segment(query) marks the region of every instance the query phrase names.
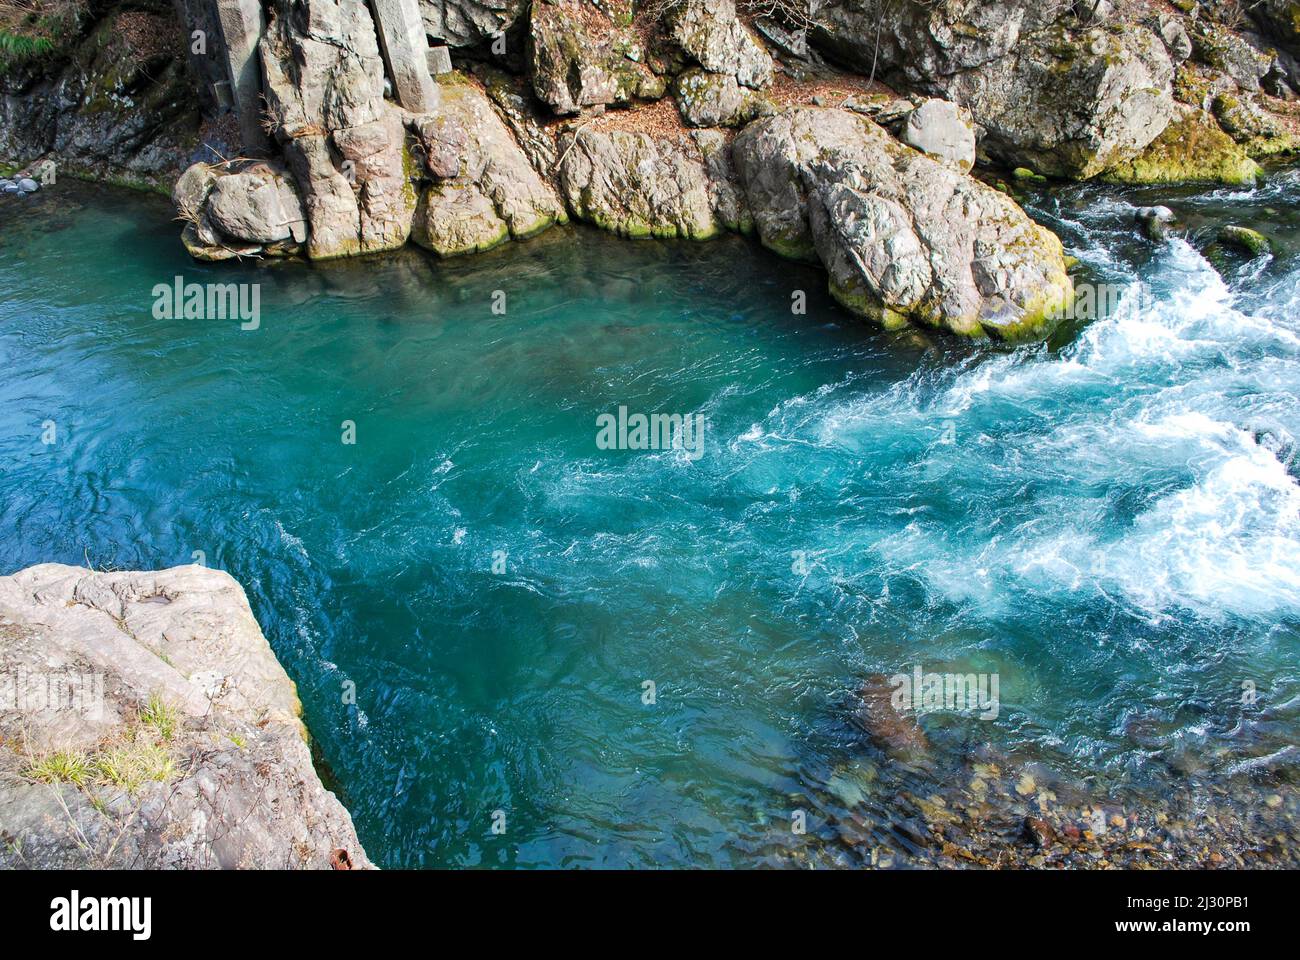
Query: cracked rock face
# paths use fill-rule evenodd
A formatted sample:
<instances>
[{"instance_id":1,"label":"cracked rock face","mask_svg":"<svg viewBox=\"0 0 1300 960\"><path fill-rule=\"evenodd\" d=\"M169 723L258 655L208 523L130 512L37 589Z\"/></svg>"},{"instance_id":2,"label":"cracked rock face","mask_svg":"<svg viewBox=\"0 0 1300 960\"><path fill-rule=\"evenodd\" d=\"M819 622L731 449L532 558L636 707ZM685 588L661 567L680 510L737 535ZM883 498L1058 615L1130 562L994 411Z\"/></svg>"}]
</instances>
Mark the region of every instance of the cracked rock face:
<instances>
[{"instance_id":1,"label":"cracked rock face","mask_svg":"<svg viewBox=\"0 0 1300 960\"><path fill-rule=\"evenodd\" d=\"M1054 176L1087 179L1136 154L1158 136L1174 115L1173 64L1164 41L1155 31L1129 23L1103 29L1072 19L1070 2L1013 0L989 3L964 0L935 7L909 6L889 23L877 55L874 12L880 0L840 0L827 9L819 39L865 72L876 62L880 73L902 78L910 86L966 107L985 134L982 147L999 160Z\"/></svg>"},{"instance_id":2,"label":"cracked rock face","mask_svg":"<svg viewBox=\"0 0 1300 960\"><path fill-rule=\"evenodd\" d=\"M798 108L753 123L737 137L733 152L762 243L786 256L821 261L829 272L831 293L849 310L892 327L911 322L942 327L960 334L1017 337L1042 331L1068 303L1072 293L1059 239L1032 222L1010 198L901 144L865 117L840 109Z\"/></svg>"},{"instance_id":3,"label":"cracked rock face","mask_svg":"<svg viewBox=\"0 0 1300 960\"><path fill-rule=\"evenodd\" d=\"M599 131L583 129L561 137L560 188L574 215L626 238L709 238L728 228L737 230L748 215L734 190L721 133L701 131L703 138L663 137L621 130Z\"/></svg>"},{"instance_id":4,"label":"cracked rock face","mask_svg":"<svg viewBox=\"0 0 1300 960\"><path fill-rule=\"evenodd\" d=\"M326 868L344 861L355 867L370 867L346 809L322 785L313 768L296 691L262 635L239 585L226 573L195 566L145 573L101 573L57 564L42 564L0 580L0 867L63 868Z\"/></svg>"},{"instance_id":5,"label":"cracked rock face","mask_svg":"<svg viewBox=\"0 0 1300 960\"><path fill-rule=\"evenodd\" d=\"M634 99L656 99L665 93L665 83L643 64L644 52L631 28L632 4L627 0L613 0L605 6L613 15L578 0L535 0L530 15L529 60L535 94L558 115L574 114L585 108L627 102Z\"/></svg>"},{"instance_id":6,"label":"cracked rock face","mask_svg":"<svg viewBox=\"0 0 1300 960\"><path fill-rule=\"evenodd\" d=\"M550 185L541 178L492 107L487 95L475 86L464 84L445 88L440 113L420 121L417 138L426 158L427 171L435 180L422 194L415 216L413 240L444 257L486 250L509 238L524 239L567 219L563 204Z\"/></svg>"},{"instance_id":7,"label":"cracked rock face","mask_svg":"<svg viewBox=\"0 0 1300 960\"><path fill-rule=\"evenodd\" d=\"M310 229L306 253L315 260L393 249L407 241L416 197L405 175L405 144L399 108L384 101L384 69L374 24L366 5L328 0L277 1L278 16L260 46L265 81L268 118L298 184Z\"/></svg>"},{"instance_id":8,"label":"cracked rock face","mask_svg":"<svg viewBox=\"0 0 1300 960\"><path fill-rule=\"evenodd\" d=\"M772 82L774 66L772 59L762 44L755 39L737 17L734 0L686 0L672 18L670 34L686 55L708 72L732 76L739 85L754 89L766 88Z\"/></svg>"}]
</instances>

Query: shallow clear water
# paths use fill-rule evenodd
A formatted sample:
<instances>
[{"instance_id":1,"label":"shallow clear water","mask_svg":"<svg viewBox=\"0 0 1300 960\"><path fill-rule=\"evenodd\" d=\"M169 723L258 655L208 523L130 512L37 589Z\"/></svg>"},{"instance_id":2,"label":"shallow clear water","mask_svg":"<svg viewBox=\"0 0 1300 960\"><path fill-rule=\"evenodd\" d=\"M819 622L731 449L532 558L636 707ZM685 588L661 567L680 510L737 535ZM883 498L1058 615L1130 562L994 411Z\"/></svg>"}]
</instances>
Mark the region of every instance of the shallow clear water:
<instances>
[{"instance_id":1,"label":"shallow clear water","mask_svg":"<svg viewBox=\"0 0 1300 960\"><path fill-rule=\"evenodd\" d=\"M999 674L999 718L927 717L938 756L962 757L975 743L1075 778L1158 795L1169 781L1221 780L1296 740L1300 603L1300 245L1292 211L1300 186L1288 176L1256 194L1187 194L1174 203L1201 231L1157 247L1136 237L1128 199L1090 187L1041 198L1038 207L1095 279L1151 285L1107 317L1020 349L870 332L842 315L821 291L825 280L736 238L710 244L628 243L573 228L476 258L439 263L415 252L364 263L201 266L185 257L165 203L73 185L0 208L0 573L45 561L140 569L190 563L195 552L240 580L271 643L300 689L308 723L371 856L383 866L756 864L789 844L791 808L813 810L812 833L862 796L845 797L842 770L873 754L847 718L863 676L923 667ZM599 450L595 417L624 405L631 411L705 414L705 453ZM261 323L154 319L152 288L180 273L188 282L260 282ZM1197 251L1218 221L1262 224L1282 246L1276 259L1253 265ZM872 800L877 822L889 822L893 786ZM809 292L808 315L791 315L793 288ZM1254 683L1260 702L1242 704L1242 681ZM943 781L943 765L904 776ZM44 422L57 424L57 444L41 444ZM882 827L874 839L916 852ZM345 420L355 422L356 444L341 442Z\"/></svg>"}]
</instances>

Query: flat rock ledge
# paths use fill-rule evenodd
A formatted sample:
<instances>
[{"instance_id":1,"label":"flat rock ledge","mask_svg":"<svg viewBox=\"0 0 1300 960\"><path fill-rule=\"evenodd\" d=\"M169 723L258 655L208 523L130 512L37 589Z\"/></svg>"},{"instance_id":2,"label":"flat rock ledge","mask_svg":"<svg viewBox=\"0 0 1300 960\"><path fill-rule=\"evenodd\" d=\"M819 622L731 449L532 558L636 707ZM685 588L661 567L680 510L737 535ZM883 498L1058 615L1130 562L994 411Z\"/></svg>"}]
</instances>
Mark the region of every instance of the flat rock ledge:
<instances>
[{"instance_id":1,"label":"flat rock ledge","mask_svg":"<svg viewBox=\"0 0 1300 960\"><path fill-rule=\"evenodd\" d=\"M223 572L192 565L154 572L99 572L58 564L41 564L0 579L0 868L270 868L325 869L372 868L346 809L322 784L313 765L296 688L272 652L237 581Z\"/></svg>"}]
</instances>

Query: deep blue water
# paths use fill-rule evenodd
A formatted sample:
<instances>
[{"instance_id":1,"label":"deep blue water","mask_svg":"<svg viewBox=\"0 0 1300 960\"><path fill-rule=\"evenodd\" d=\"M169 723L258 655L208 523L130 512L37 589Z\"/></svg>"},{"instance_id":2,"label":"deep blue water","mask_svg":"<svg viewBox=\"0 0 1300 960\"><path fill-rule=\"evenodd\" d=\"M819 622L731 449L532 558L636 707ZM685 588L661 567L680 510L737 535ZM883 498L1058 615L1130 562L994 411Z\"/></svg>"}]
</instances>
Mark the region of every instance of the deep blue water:
<instances>
[{"instance_id":1,"label":"deep blue water","mask_svg":"<svg viewBox=\"0 0 1300 960\"><path fill-rule=\"evenodd\" d=\"M1039 199L1037 214L1060 231L1088 277L1132 289L1110 316L1065 328L1047 345L971 345L933 334L881 335L844 316L822 292L825 279L735 238L707 244L622 242L585 229L561 230L475 258L439 263L417 252L361 263L202 266L187 259L165 203L71 184L0 213L0 574L48 560L115 568L166 567L201 559L236 576L303 698L307 721L371 856L383 866L757 864L788 844L791 808L843 812L871 782L844 790L843 773L871 750L846 719L863 676L925 668L1000 676L998 719L927 718L938 752L959 755L975 742L1074 779L1160 794L1169 777L1218 779L1295 741L1300 603L1300 269L1294 179L1283 175L1261 192L1186 194L1175 203L1199 232L1155 246L1136 236L1128 199L1086 186ZM260 283L261 328L246 332L233 320L155 320L152 289L179 274L189 281ZM704 452L600 450L595 418L618 409L705 415ZM1202 242L1230 218L1263 226L1280 244L1276 257L1247 265ZM808 315L791 314L791 290L808 291ZM1259 691L1259 705L1242 703L1243 680ZM57 424L57 443L41 443L45 422ZM892 793L870 802L888 820Z\"/></svg>"}]
</instances>

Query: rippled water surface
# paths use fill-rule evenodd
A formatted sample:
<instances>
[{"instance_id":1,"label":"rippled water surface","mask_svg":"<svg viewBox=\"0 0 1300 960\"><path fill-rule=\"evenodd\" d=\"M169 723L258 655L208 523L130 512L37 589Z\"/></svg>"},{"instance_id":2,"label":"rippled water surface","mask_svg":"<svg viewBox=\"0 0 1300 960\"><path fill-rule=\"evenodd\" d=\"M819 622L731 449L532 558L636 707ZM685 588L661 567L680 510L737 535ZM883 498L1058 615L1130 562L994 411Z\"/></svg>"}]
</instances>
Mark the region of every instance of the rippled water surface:
<instances>
[{"instance_id":1,"label":"rippled water surface","mask_svg":"<svg viewBox=\"0 0 1300 960\"><path fill-rule=\"evenodd\" d=\"M307 721L372 858L386 866L733 865L768 862L791 846L791 809L810 810L812 836L857 803L873 810L873 842L916 852L889 824L896 787L845 786L845 771L881 761L847 719L862 678L912 667L999 674L999 718L926 717L939 765L907 776L944 780L943 763L978 749L1049 766L1060 776L1158 795L1170 782L1218 781L1255 766L1285 778L1300 711L1296 624L1300 618L1300 233L1293 222L1297 182L1285 175L1258 193L1201 193L1172 198L1193 232L1159 246L1139 239L1128 196L1082 187L1041 199L1036 209L1082 261L1083 276L1132 289L1111 316L1061 331L1048 346L969 346L944 337L875 334L843 316L821 291L825 280L736 238L702 245L621 242L584 229L561 230L481 257L440 263L416 252L363 263L201 266L185 257L165 202L70 185L0 210L0 574L45 560L117 568L162 568L203 558L237 577L303 698ZM622 405L636 411L705 414L705 454L598 450L595 418ZM190 281L260 282L262 323L154 319L152 287L180 274ZM1279 243L1277 257L1248 265L1208 244L1219 222L1257 224ZM808 315L791 315L791 290L808 290ZM44 422L57 424L58 443L41 444ZM343 421L355 422L356 444L341 443Z\"/></svg>"}]
</instances>

